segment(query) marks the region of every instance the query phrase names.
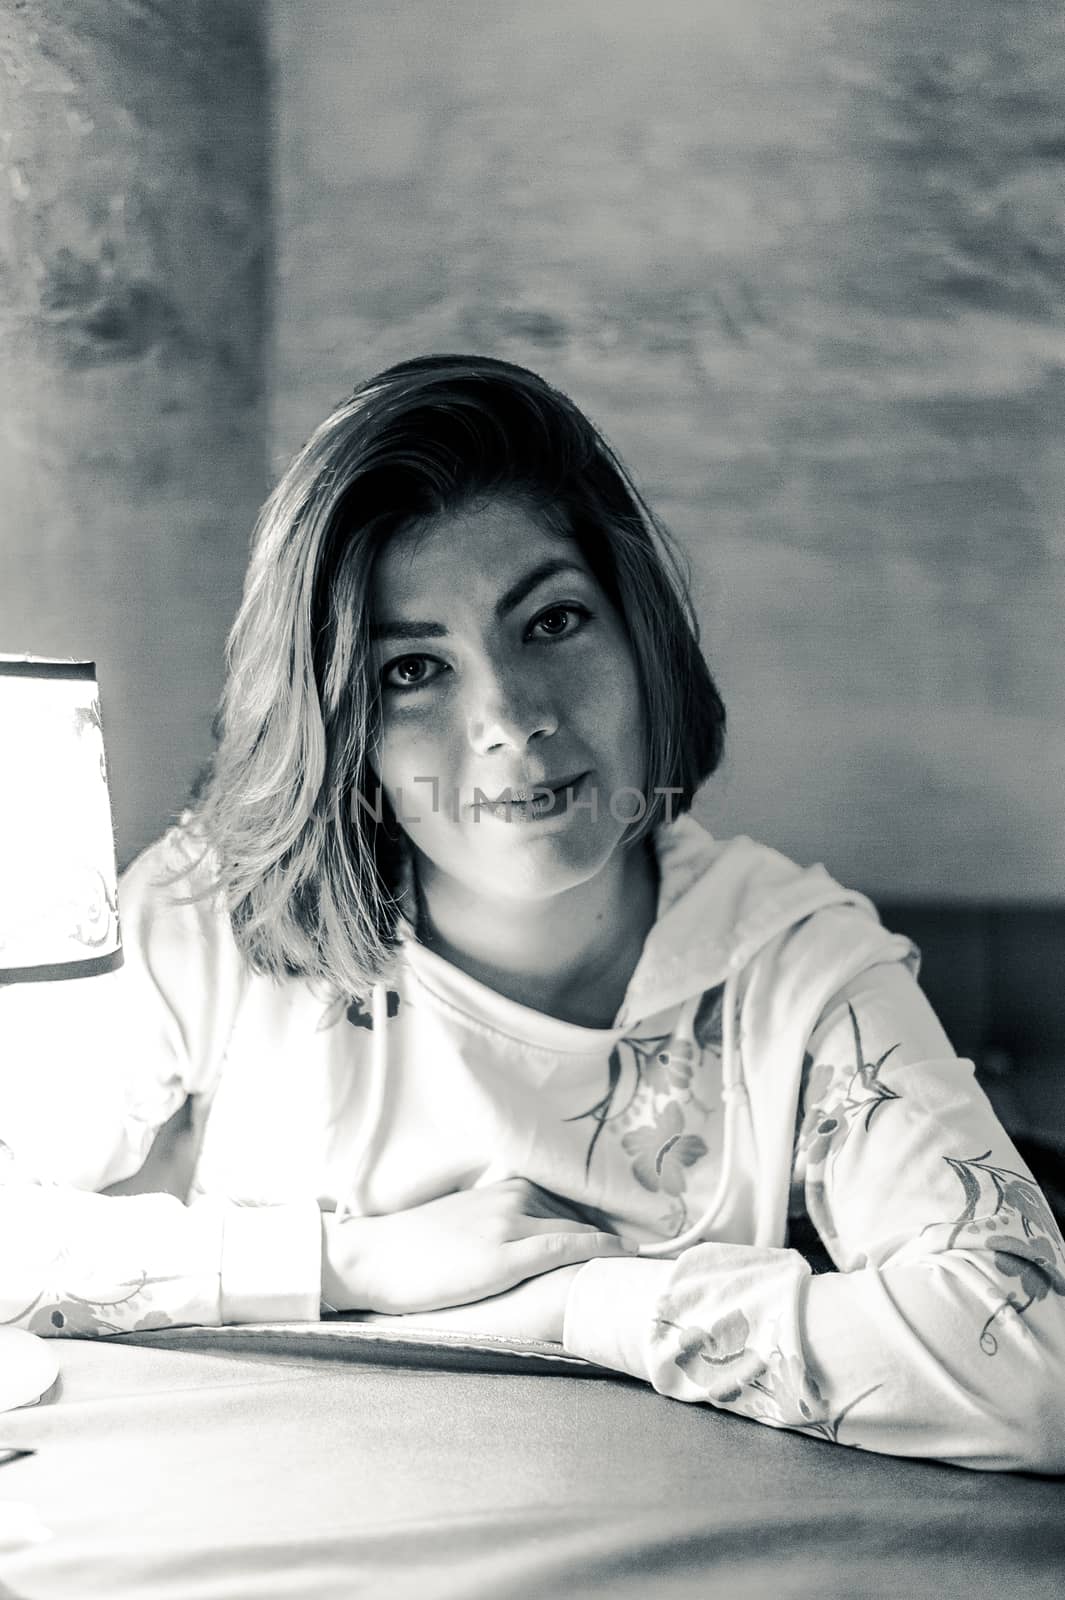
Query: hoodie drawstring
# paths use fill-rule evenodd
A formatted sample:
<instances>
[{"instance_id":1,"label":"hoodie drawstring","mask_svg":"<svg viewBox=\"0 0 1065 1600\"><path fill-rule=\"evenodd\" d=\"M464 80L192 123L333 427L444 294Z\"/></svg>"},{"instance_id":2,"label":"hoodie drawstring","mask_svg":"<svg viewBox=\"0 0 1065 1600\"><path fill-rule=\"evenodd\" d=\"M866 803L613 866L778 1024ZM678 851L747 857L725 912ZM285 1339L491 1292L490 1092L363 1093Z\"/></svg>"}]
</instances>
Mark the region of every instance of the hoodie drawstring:
<instances>
[{"instance_id":1,"label":"hoodie drawstring","mask_svg":"<svg viewBox=\"0 0 1065 1600\"><path fill-rule=\"evenodd\" d=\"M636 1253L641 1257L672 1257L700 1241L703 1233L723 1205L732 1171L737 1118L748 1096L742 1077L742 1060L736 1045L736 997L740 971L733 969L726 978L722 999L722 1086L723 1128L719 1178L715 1191L698 1218L677 1236L668 1240L639 1246ZM691 1040L694 1017L702 996L698 996L685 1007L673 1036Z\"/></svg>"},{"instance_id":2,"label":"hoodie drawstring","mask_svg":"<svg viewBox=\"0 0 1065 1600\"><path fill-rule=\"evenodd\" d=\"M386 1038L388 990L385 982L379 979L374 984L371 997L371 1044L368 1085L362 1125L357 1144L351 1155L351 1184L344 1195L338 1196L336 1214L338 1221L352 1212L351 1194L354 1190L358 1192L359 1214L366 1214L365 1186L369 1175L371 1157L383 1120L387 1079L387 1053Z\"/></svg>"}]
</instances>

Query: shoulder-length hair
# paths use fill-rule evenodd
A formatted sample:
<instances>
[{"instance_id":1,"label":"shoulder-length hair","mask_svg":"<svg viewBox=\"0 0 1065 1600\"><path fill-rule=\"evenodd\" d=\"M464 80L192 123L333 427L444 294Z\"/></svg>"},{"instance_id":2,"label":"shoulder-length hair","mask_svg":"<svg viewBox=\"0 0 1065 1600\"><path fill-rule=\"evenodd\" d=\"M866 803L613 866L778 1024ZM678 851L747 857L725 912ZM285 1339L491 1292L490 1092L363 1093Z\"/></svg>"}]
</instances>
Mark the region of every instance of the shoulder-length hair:
<instances>
[{"instance_id":1,"label":"shoulder-length hair","mask_svg":"<svg viewBox=\"0 0 1065 1600\"><path fill-rule=\"evenodd\" d=\"M644 701L648 808L625 839L634 844L669 814L680 814L723 757L725 709L702 655L686 574L675 547L603 437L570 399L528 369L480 356L437 355L400 363L361 385L322 422L285 472L258 517L243 597L228 643L226 683L216 725L217 747L196 804L197 831L209 846L238 944L254 971L321 978L343 995L361 995L381 975L396 947L397 889L404 841L370 764L381 712L370 644L371 581L375 559L391 537L405 528L497 496L516 500L544 518L546 527L574 541L627 629Z\"/></svg>"}]
</instances>

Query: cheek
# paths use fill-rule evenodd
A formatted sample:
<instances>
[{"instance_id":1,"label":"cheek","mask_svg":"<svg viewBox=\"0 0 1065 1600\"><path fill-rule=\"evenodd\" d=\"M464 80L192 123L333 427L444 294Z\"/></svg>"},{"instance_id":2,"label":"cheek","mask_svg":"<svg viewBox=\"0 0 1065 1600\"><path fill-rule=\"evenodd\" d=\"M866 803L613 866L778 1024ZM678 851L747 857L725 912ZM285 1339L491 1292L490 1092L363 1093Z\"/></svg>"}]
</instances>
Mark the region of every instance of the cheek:
<instances>
[{"instance_id":1,"label":"cheek","mask_svg":"<svg viewBox=\"0 0 1065 1600\"><path fill-rule=\"evenodd\" d=\"M600 656L587 672L571 683L569 691L571 705L578 720L585 728L605 734L609 730L622 747L627 748L634 743L642 747L644 723L642 695L635 665L627 649L619 642L613 650Z\"/></svg>"},{"instance_id":2,"label":"cheek","mask_svg":"<svg viewBox=\"0 0 1065 1600\"><path fill-rule=\"evenodd\" d=\"M439 711L412 707L387 715L378 749L377 770L386 792L394 803L396 790L403 785L408 795L427 792L430 779L445 785L453 781L452 764L448 753L451 746L448 721ZM416 780L423 780L417 787L412 787Z\"/></svg>"},{"instance_id":3,"label":"cheek","mask_svg":"<svg viewBox=\"0 0 1065 1600\"><path fill-rule=\"evenodd\" d=\"M378 747L378 768L382 782L387 790L402 782L409 782L417 768L419 760L423 760L427 746L427 732L421 720L403 714L387 716Z\"/></svg>"},{"instance_id":4,"label":"cheek","mask_svg":"<svg viewBox=\"0 0 1065 1600\"><path fill-rule=\"evenodd\" d=\"M639 789L643 788L647 780L647 743L646 717L640 682L627 650L612 685L609 713L604 713L604 726L608 718L616 739L620 781Z\"/></svg>"}]
</instances>

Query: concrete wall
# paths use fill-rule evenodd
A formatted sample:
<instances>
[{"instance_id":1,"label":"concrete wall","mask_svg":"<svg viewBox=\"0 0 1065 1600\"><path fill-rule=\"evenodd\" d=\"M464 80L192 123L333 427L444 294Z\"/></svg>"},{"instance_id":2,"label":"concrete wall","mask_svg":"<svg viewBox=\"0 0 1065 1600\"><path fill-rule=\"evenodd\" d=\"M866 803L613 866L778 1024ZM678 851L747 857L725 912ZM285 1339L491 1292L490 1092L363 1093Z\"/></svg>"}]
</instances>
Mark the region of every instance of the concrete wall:
<instances>
[{"instance_id":1,"label":"concrete wall","mask_svg":"<svg viewBox=\"0 0 1065 1600\"><path fill-rule=\"evenodd\" d=\"M249 0L25 0L0 14L0 650L90 657L98 660L120 856L124 862L163 827L210 749L210 718L221 684L223 640L237 600L253 513L266 488L262 355L269 267L268 107L263 8Z\"/></svg>"},{"instance_id":2,"label":"concrete wall","mask_svg":"<svg viewBox=\"0 0 1065 1600\"><path fill-rule=\"evenodd\" d=\"M470 349L531 364L571 393L605 427L691 554L708 650L732 713L731 760L703 797L703 816L720 832L748 831L873 891L920 898L1060 899L1065 887L1065 542L1063 536L1065 377L1063 183L1065 75L1060 6L1047 0L891 0L538 0L533 6L486 0L274 0L278 268L272 440L275 467L354 380L421 350Z\"/></svg>"},{"instance_id":3,"label":"concrete wall","mask_svg":"<svg viewBox=\"0 0 1065 1600\"><path fill-rule=\"evenodd\" d=\"M426 349L475 349L528 362L570 391L611 435L691 553L707 648L732 712L731 755L701 806L718 832L748 831L880 894L1059 901L1065 888L1065 703L1062 422L1065 411L1062 32L1057 2L982 0L655 0L273 0L273 101L264 39L269 7L254 0L23 0L0 9L0 646L98 659L123 860L160 829L203 759L251 523L268 475L349 385L391 361ZM261 356L270 322L275 338L268 417Z\"/></svg>"}]
</instances>

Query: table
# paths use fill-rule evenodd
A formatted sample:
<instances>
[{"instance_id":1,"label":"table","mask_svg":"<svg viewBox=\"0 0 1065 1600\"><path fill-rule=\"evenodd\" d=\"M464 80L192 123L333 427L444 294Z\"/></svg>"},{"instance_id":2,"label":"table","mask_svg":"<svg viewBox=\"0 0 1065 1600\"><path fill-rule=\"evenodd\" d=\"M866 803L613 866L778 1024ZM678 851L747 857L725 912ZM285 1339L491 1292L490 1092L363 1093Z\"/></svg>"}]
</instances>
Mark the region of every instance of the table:
<instances>
[{"instance_id":1,"label":"table","mask_svg":"<svg viewBox=\"0 0 1065 1600\"><path fill-rule=\"evenodd\" d=\"M383 1596L396 1600L579 1600L586 1596L662 1600L933 1596L938 1600L1060 1600L1065 1588L1065 1480L988 1473L868 1454L661 1397L637 1382L593 1372L483 1371L413 1365L370 1346L348 1353L295 1335L266 1347L171 1348L116 1340L58 1340L61 1381L41 1405L2 1417L4 1443L35 1445L38 1453L0 1467L0 1497L32 1503L55 1538L0 1560L0 1595L11 1600L225 1600Z\"/></svg>"}]
</instances>

